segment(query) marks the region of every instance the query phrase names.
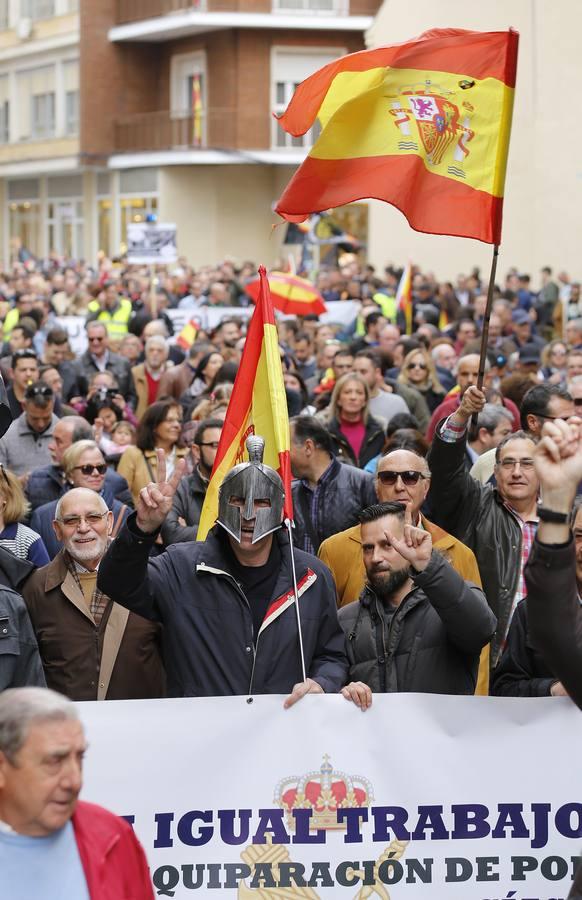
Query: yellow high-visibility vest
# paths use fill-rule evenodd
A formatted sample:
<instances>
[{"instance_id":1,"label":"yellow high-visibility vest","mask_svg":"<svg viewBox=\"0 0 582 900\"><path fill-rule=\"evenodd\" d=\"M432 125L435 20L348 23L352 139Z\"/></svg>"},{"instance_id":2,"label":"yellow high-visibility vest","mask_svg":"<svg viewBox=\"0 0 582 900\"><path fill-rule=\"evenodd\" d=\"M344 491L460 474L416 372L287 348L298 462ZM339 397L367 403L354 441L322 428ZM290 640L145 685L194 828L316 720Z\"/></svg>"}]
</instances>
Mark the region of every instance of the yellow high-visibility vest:
<instances>
[{"instance_id":1,"label":"yellow high-visibility vest","mask_svg":"<svg viewBox=\"0 0 582 900\"><path fill-rule=\"evenodd\" d=\"M119 307L112 313L108 310L101 310L98 316L91 320L103 323L107 327L108 335L112 338L121 339L128 333L128 325L132 312L132 305L130 301L124 298L119 298ZM88 310L91 313L95 312L100 309L100 305L98 301L94 300L89 303Z\"/></svg>"}]
</instances>

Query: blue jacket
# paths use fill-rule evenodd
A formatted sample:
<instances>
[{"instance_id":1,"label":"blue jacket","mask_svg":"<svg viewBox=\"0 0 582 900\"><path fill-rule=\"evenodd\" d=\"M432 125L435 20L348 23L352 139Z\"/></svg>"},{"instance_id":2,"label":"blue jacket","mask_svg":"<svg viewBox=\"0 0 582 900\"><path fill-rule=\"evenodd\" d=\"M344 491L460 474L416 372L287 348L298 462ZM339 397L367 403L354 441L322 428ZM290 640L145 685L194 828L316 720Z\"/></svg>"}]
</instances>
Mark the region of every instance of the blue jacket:
<instances>
[{"instance_id":1,"label":"blue jacket","mask_svg":"<svg viewBox=\"0 0 582 900\"><path fill-rule=\"evenodd\" d=\"M99 566L98 586L109 597L139 615L163 624L164 658L168 681L168 696L219 696L269 693L288 694L295 684L303 680L293 595L290 551L287 536L278 530L273 537L280 542L281 568L255 647L251 610L240 586L230 574L220 526L215 527L204 542L172 544L164 553L148 561L148 554L156 535L145 535L136 526L136 516L131 515ZM330 571L319 559L296 549L294 553L299 596L306 674L317 681L326 692L337 692L345 683L348 665L343 634L338 623L335 586Z\"/></svg>"},{"instance_id":2,"label":"blue jacket","mask_svg":"<svg viewBox=\"0 0 582 900\"><path fill-rule=\"evenodd\" d=\"M59 499L71 487L64 482L63 470L59 466L49 465L32 470L27 483L26 494L33 510L43 505ZM109 507L114 499L133 507L133 502L126 479L109 467L104 478L103 496Z\"/></svg>"},{"instance_id":3,"label":"blue jacket","mask_svg":"<svg viewBox=\"0 0 582 900\"><path fill-rule=\"evenodd\" d=\"M32 515L30 527L39 534L44 542L50 560L53 560L62 548L62 544L57 538L52 525L58 501L54 500L35 509ZM115 534L131 512L131 508L115 499L108 499L103 490L101 494L113 514ZM122 520L118 523L119 515L122 514Z\"/></svg>"}]
</instances>

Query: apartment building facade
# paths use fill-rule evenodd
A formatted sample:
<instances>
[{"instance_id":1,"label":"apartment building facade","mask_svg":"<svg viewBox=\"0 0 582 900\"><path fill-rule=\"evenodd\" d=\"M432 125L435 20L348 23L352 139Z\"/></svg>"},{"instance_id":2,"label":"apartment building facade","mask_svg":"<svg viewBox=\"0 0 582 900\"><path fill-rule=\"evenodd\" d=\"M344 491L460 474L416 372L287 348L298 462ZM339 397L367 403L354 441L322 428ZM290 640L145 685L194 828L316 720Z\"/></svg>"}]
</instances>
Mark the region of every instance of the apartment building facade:
<instances>
[{"instance_id":1,"label":"apartment building facade","mask_svg":"<svg viewBox=\"0 0 582 900\"><path fill-rule=\"evenodd\" d=\"M80 21L80 163L87 178L85 204L85 252L91 259L99 250L111 255L124 248L127 224L150 215L177 225L179 252L198 265L229 256L271 262L277 257L286 228L273 229L273 205L312 141L313 134L293 140L280 129L272 114L284 110L297 84L319 67L343 54L365 48L364 36L379 5L379 0L103 0L82 3ZM366 228L361 209L355 217Z\"/></svg>"},{"instance_id":2,"label":"apartment building facade","mask_svg":"<svg viewBox=\"0 0 582 900\"><path fill-rule=\"evenodd\" d=\"M79 168L79 120L80 99L79 76L79 0L0 0L0 210L0 258L7 262L20 251L45 256L52 247L59 253L72 255L82 252L84 247L83 216L84 177Z\"/></svg>"}]
</instances>

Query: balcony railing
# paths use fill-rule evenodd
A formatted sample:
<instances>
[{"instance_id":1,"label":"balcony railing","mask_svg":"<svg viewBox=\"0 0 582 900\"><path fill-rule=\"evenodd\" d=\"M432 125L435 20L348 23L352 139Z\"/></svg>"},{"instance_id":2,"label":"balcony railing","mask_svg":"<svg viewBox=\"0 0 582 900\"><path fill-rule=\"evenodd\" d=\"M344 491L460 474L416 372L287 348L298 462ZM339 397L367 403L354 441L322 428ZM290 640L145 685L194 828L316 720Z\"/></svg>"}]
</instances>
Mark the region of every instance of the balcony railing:
<instances>
[{"instance_id":1,"label":"balcony railing","mask_svg":"<svg viewBox=\"0 0 582 900\"><path fill-rule=\"evenodd\" d=\"M129 115L115 121L115 151L120 152L140 152L185 149L212 149L229 150L236 149L236 110L215 108L202 115L196 123L191 112L183 114L173 113L167 110Z\"/></svg>"},{"instance_id":2,"label":"balcony railing","mask_svg":"<svg viewBox=\"0 0 582 900\"><path fill-rule=\"evenodd\" d=\"M252 0L252 4L247 0L117 0L117 25L166 15L179 12L193 11L208 12L271 12L271 0Z\"/></svg>"},{"instance_id":3,"label":"balcony railing","mask_svg":"<svg viewBox=\"0 0 582 900\"><path fill-rule=\"evenodd\" d=\"M116 23L122 24L193 10L203 12L290 13L325 15L347 15L350 10L350 0L117 0ZM371 0L375 13L379 0Z\"/></svg>"}]
</instances>

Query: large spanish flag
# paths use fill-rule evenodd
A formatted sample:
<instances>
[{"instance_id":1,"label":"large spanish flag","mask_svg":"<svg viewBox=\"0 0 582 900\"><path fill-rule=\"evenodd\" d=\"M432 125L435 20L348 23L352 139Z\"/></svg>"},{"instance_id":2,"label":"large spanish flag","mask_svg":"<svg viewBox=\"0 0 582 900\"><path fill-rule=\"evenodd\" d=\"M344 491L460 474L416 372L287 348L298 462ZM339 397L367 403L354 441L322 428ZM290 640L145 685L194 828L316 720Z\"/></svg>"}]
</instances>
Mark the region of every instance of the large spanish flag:
<instances>
[{"instance_id":1,"label":"large spanish flag","mask_svg":"<svg viewBox=\"0 0 582 900\"><path fill-rule=\"evenodd\" d=\"M248 458L245 446L246 438L254 432L265 439L264 462L279 472L285 488L285 516L292 520L293 514L291 494L290 441L289 420L275 318L265 267L259 267L260 291L250 323L240 364L228 408L212 473L200 519L197 536L198 540L204 540L216 520L218 512L218 492L224 477L232 467Z\"/></svg>"},{"instance_id":2,"label":"large spanish flag","mask_svg":"<svg viewBox=\"0 0 582 900\"><path fill-rule=\"evenodd\" d=\"M482 33L456 29L433 29L406 43L351 54L330 63L300 84L279 123L293 136L304 135L318 119L323 131L288 185L275 208L288 221L302 222L308 215L364 198L383 199L402 211L413 229L423 232L469 237L496 244L501 240L502 207L516 75L518 35L516 31Z\"/></svg>"}]
</instances>

